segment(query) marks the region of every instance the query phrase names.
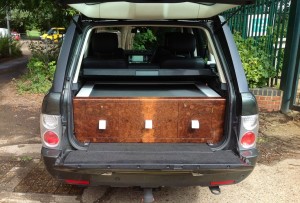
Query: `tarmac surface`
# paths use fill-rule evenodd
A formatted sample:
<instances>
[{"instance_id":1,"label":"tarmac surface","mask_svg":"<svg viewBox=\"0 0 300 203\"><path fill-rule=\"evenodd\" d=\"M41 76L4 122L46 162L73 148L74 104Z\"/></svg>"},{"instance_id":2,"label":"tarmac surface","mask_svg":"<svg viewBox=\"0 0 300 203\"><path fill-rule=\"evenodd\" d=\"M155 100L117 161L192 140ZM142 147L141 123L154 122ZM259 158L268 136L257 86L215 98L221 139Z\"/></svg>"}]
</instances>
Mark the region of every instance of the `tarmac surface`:
<instances>
[{"instance_id":1,"label":"tarmac surface","mask_svg":"<svg viewBox=\"0 0 300 203\"><path fill-rule=\"evenodd\" d=\"M54 179L47 173L40 158L40 153L41 145L39 139L39 110L34 108L26 108L27 104L15 106L4 105L1 102L0 112L0 202L6 203L29 202L60 202L64 203L89 202L106 202L115 203L119 202L132 203L142 202L143 191L138 188L121 188L99 187L91 187L83 188L66 185L61 182ZM222 186L222 191L221 195L215 195L211 194L208 188L196 187L172 188L163 188L154 191L155 202L164 203L177 203L221 202L300 202L300 158L291 156L271 163L266 165L259 162L251 175L244 181L236 185ZM25 65L28 57L24 57L16 60L0 63L0 94L3 87L13 78L18 77L26 70ZM300 127L296 121L296 128L293 128L294 133L300 132ZM295 147L295 153L300 154L300 148ZM282 121L278 121L279 124L285 125ZM291 129L288 125L287 133ZM0 95L0 99L6 95Z\"/></svg>"}]
</instances>

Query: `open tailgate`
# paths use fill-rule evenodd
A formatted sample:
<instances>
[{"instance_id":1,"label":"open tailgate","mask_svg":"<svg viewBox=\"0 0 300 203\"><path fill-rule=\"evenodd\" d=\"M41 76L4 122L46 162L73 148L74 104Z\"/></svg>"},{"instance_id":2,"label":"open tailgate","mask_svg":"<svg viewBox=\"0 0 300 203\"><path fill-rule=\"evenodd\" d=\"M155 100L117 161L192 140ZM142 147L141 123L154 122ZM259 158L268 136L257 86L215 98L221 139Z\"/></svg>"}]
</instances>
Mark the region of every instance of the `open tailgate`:
<instances>
[{"instance_id":1,"label":"open tailgate","mask_svg":"<svg viewBox=\"0 0 300 203\"><path fill-rule=\"evenodd\" d=\"M99 1L93 0L59 0L63 4L67 4L80 12L84 15L90 18L111 19L123 19L146 20L181 19L204 19L212 17L227 10L235 7L239 5L249 4L254 3L254 0L205 0L205 2L198 1L192 0L187 1L179 0L163 0L159 1L151 0L142 1L138 0L121 1L113 0L107 0L104 2L99 3Z\"/></svg>"}]
</instances>

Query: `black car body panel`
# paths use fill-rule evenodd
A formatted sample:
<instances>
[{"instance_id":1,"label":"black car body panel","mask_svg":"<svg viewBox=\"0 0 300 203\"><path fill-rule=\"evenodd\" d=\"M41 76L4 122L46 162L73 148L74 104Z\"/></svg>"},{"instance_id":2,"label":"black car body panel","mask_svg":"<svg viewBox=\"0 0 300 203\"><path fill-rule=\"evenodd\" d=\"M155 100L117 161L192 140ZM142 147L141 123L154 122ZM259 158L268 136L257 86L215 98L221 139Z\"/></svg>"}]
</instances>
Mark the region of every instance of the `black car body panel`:
<instances>
[{"instance_id":1,"label":"black car body panel","mask_svg":"<svg viewBox=\"0 0 300 203\"><path fill-rule=\"evenodd\" d=\"M54 176L60 179L69 179L88 180L91 185L103 185L123 187L134 186L149 187L172 186L208 186L213 181L232 180L236 183L240 182L246 178L252 171L255 165L257 154L255 150L247 153L252 155L252 157L247 157L239 158L230 151L223 152L207 152L207 146L185 145L174 145L168 146L169 154L161 151L162 147L160 145L154 146L149 145L145 147L141 144L128 144L132 146L117 144L104 144L101 146L92 145L90 150L69 152L63 158L59 158L61 151L55 151L43 148L42 153L47 170ZM191 157L188 152L180 153L172 151L175 148L192 149L194 153ZM119 154L118 149L127 148L127 154ZM145 152L128 151L131 146ZM160 149L161 152L153 152L152 149ZM242 160L248 160L248 164ZM98 151L102 148L103 151ZM152 161L148 159L151 157Z\"/></svg>"},{"instance_id":2,"label":"black car body panel","mask_svg":"<svg viewBox=\"0 0 300 203\"><path fill-rule=\"evenodd\" d=\"M71 22L69 27L66 32L64 42L62 46L60 54L57 62L57 66L56 71L54 77L53 86L51 91L54 92L62 92L64 83L66 79L66 73L73 46L74 46L75 41L76 29L77 28L75 23L79 23L78 22L80 18L79 16L75 16Z\"/></svg>"}]
</instances>

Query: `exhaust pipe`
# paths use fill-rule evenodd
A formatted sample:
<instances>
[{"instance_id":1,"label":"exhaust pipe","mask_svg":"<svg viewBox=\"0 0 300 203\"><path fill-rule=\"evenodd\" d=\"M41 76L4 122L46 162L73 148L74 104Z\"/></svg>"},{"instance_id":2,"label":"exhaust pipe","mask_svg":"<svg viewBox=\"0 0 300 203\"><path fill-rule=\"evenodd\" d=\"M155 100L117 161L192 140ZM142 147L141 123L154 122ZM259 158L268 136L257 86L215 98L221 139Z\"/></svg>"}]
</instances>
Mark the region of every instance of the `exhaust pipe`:
<instances>
[{"instance_id":1,"label":"exhaust pipe","mask_svg":"<svg viewBox=\"0 0 300 203\"><path fill-rule=\"evenodd\" d=\"M209 188L212 194L216 195L220 195L221 193L220 187L218 186L209 186Z\"/></svg>"}]
</instances>

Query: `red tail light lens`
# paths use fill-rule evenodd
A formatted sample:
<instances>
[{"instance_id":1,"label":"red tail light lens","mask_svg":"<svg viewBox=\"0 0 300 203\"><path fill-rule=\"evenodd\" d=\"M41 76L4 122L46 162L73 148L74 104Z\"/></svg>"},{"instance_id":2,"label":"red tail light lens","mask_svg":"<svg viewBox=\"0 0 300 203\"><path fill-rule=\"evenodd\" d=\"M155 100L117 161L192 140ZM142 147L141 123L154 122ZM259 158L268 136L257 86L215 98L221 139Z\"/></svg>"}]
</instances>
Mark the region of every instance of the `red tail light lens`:
<instances>
[{"instance_id":1,"label":"red tail light lens","mask_svg":"<svg viewBox=\"0 0 300 203\"><path fill-rule=\"evenodd\" d=\"M224 181L215 181L210 183L211 186L215 186L224 185L234 184L236 182L233 180L226 180Z\"/></svg>"},{"instance_id":2,"label":"red tail light lens","mask_svg":"<svg viewBox=\"0 0 300 203\"><path fill-rule=\"evenodd\" d=\"M85 180L76 180L68 179L64 181L68 184L79 185L88 185L91 183L89 181Z\"/></svg>"},{"instance_id":3,"label":"red tail light lens","mask_svg":"<svg viewBox=\"0 0 300 203\"><path fill-rule=\"evenodd\" d=\"M244 148L249 148L254 146L255 145L256 137L255 133L251 132L246 132L242 137L240 142L241 144Z\"/></svg>"},{"instance_id":4,"label":"red tail light lens","mask_svg":"<svg viewBox=\"0 0 300 203\"><path fill-rule=\"evenodd\" d=\"M57 146L59 142L59 138L57 134L51 131L47 131L44 135L44 141L47 146L51 147L55 147Z\"/></svg>"}]
</instances>

